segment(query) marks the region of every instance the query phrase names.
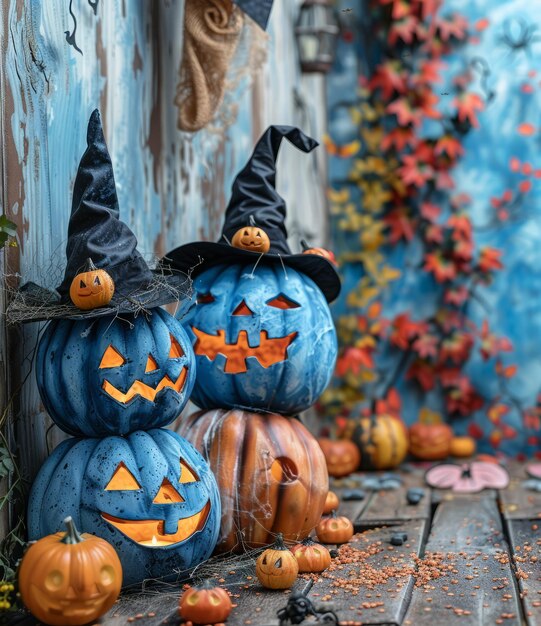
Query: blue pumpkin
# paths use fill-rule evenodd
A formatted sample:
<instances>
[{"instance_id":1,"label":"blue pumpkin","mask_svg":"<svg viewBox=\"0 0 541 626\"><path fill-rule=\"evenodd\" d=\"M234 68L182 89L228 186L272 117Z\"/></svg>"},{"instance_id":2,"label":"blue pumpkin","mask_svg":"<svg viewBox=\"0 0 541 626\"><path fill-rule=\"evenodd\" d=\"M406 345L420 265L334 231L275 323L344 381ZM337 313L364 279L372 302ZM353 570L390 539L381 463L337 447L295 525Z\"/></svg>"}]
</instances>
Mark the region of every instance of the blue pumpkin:
<instances>
[{"instance_id":1,"label":"blue pumpkin","mask_svg":"<svg viewBox=\"0 0 541 626\"><path fill-rule=\"evenodd\" d=\"M109 317L87 320L54 320L49 323L39 344L36 365L36 373L39 391L47 411L58 426L70 434L91 436L123 435L137 430L164 426L170 423L180 414L190 395L195 377L195 362L190 342L180 323L164 310L156 308L148 316L141 313L137 316L124 314L116 318Z\"/></svg>"},{"instance_id":2,"label":"blue pumpkin","mask_svg":"<svg viewBox=\"0 0 541 626\"><path fill-rule=\"evenodd\" d=\"M208 465L191 444L177 434L165 429L154 429L147 431L138 431L126 437L68 439L60 444L42 466L31 490L28 509L28 528L31 541L63 529L64 518L70 514L80 531L98 535L113 545L121 559L125 586L149 578L175 578L175 572L184 571L209 557L217 541L220 523L220 498L214 477Z\"/></svg>"},{"instance_id":3,"label":"blue pumpkin","mask_svg":"<svg viewBox=\"0 0 541 626\"><path fill-rule=\"evenodd\" d=\"M192 338L196 357L197 377L191 400L203 409L235 407L263 410L284 414L295 414L311 406L327 386L333 371L337 354L336 332L328 305L322 292L310 278L290 267L262 262L255 269L253 264L217 265L200 274L194 281L197 303L182 321L185 328Z\"/></svg>"}]
</instances>

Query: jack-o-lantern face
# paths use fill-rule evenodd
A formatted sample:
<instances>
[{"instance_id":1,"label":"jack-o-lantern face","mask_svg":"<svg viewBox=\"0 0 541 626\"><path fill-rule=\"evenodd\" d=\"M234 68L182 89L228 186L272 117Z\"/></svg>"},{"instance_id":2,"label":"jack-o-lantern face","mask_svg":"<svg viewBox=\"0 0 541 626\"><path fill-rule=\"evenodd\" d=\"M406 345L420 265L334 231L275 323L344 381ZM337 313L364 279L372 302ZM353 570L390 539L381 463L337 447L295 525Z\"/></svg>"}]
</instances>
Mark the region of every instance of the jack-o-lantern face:
<instances>
[{"instance_id":1,"label":"jack-o-lantern face","mask_svg":"<svg viewBox=\"0 0 541 626\"><path fill-rule=\"evenodd\" d=\"M248 226L239 229L234 235L231 242L232 246L238 248L260 253L265 253L269 251L270 247L270 241L266 232L257 226Z\"/></svg>"},{"instance_id":2,"label":"jack-o-lantern face","mask_svg":"<svg viewBox=\"0 0 541 626\"><path fill-rule=\"evenodd\" d=\"M115 547L122 563L125 585L147 578L172 575L174 570L186 569L211 555L218 536L220 513L219 493L214 478L207 464L189 443L171 431L160 429L134 432L125 439L120 437L71 439L60 444L44 464L32 489L29 507L29 532L34 539L61 529L63 518L69 513L78 517L77 524L81 530L103 537Z\"/></svg>"},{"instance_id":3,"label":"jack-o-lantern face","mask_svg":"<svg viewBox=\"0 0 541 626\"><path fill-rule=\"evenodd\" d=\"M70 287L70 298L75 305L82 310L89 310L109 304L113 297L115 288L114 283L110 275L104 270L94 268L94 269L78 274L74 278Z\"/></svg>"},{"instance_id":4,"label":"jack-o-lantern face","mask_svg":"<svg viewBox=\"0 0 541 626\"><path fill-rule=\"evenodd\" d=\"M144 520L138 519L137 520L121 518L102 512L102 517L126 536L141 545L153 548L173 545L187 539L204 527L210 510L210 501L207 501L203 508L190 516L179 520L177 530L172 533L165 532L165 524L163 519ZM180 468L179 485L176 486L165 476L152 502L156 504L171 505L186 502L180 492L180 485L199 482L198 477L185 461L180 460ZM108 491L142 491L142 486L121 460L104 490Z\"/></svg>"},{"instance_id":5,"label":"jack-o-lantern face","mask_svg":"<svg viewBox=\"0 0 541 626\"><path fill-rule=\"evenodd\" d=\"M289 267L284 268L279 264L237 265L211 267L196 278L197 304L183 320L183 324L193 338L198 374L191 400L203 408L243 406L289 414L302 411L315 402L328 383L333 370L337 352L336 335L329 308L321 291L309 278Z\"/></svg>"},{"instance_id":6,"label":"jack-o-lantern face","mask_svg":"<svg viewBox=\"0 0 541 626\"><path fill-rule=\"evenodd\" d=\"M179 415L189 396L195 376L193 351L185 332L177 320L161 309L154 309L149 317L124 315L119 318L101 318L97 320L57 320L49 324L39 345L36 371L39 390L47 410L53 419L62 429L71 434L91 436L122 435L140 429L167 425Z\"/></svg>"}]
</instances>

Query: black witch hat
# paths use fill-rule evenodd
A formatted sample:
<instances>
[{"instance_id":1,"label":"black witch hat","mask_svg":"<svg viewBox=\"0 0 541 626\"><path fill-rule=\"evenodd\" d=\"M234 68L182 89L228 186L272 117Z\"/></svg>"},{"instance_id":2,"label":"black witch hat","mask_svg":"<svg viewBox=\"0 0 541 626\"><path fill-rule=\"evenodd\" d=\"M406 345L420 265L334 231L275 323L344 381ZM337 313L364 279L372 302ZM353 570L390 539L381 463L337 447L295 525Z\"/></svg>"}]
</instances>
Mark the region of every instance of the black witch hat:
<instances>
[{"instance_id":1,"label":"black witch hat","mask_svg":"<svg viewBox=\"0 0 541 626\"><path fill-rule=\"evenodd\" d=\"M66 251L67 263L64 278L56 293L32 283L27 283L18 291L7 312L8 320L12 322L34 321L59 318L82 319L122 313L134 313L186 298L191 293L191 281L186 274L162 266L159 271L151 270L137 249L136 237L126 224L119 219L119 207L111 160L105 141L99 112L96 108L90 117L87 133L87 148L81 159L75 180ZM85 284L83 273L103 270L110 289L106 304L92 308L83 304L76 306L73 302L82 302L73 289L80 289L79 296L85 292L90 293L90 287ZM103 279L104 273L98 272L93 286L98 286Z\"/></svg>"},{"instance_id":2,"label":"black witch hat","mask_svg":"<svg viewBox=\"0 0 541 626\"><path fill-rule=\"evenodd\" d=\"M313 254L292 254L288 244L285 224L286 208L284 199L275 190L276 172L275 163L281 143L284 137L300 150L307 153L314 149L318 144L315 140L305 135L300 129L290 126L270 126L259 140L250 159L233 183L231 198L226 210L222 235L218 242L194 242L178 247L167 254L164 261L174 268L187 273L193 278L212 265L228 262L262 262L283 263L309 276L323 292L328 302L334 301L340 291L340 279L333 264L323 257ZM251 235L268 239L266 251L254 240L250 246ZM244 234L247 244L239 248L236 240Z\"/></svg>"}]
</instances>

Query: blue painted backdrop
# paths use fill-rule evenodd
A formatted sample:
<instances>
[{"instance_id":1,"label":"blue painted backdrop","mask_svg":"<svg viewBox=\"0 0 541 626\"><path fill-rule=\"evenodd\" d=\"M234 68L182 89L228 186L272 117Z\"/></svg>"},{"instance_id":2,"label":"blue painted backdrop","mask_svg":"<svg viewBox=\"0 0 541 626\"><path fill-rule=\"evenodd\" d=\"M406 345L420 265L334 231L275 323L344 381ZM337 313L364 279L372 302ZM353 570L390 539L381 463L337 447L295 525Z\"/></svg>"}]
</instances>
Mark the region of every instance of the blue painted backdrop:
<instances>
[{"instance_id":1,"label":"blue painted backdrop","mask_svg":"<svg viewBox=\"0 0 541 626\"><path fill-rule=\"evenodd\" d=\"M522 0L444 0L440 14L459 12L468 19L470 40L454 57L446 57L446 82L441 84L441 94L452 93L449 80L475 56L484 59L490 72L484 85L476 78L472 89L479 94L492 89L495 97L479 115L480 127L467 134L464 141L465 155L452 173L456 183L455 191L470 194L476 246L488 245L501 249L504 267L492 285L482 290L483 304L472 302L467 314L479 324L488 317L491 330L510 339L515 350L502 356L505 365L518 364L517 374L508 383L508 396L504 399L510 410L498 423L489 419L486 407L469 418L456 421L453 426L458 433L481 431L481 449L494 451L490 434L499 429L504 434L499 449L509 454L536 454L540 449L538 437L540 429L535 409L541 382L541 181L541 28L541 4ZM367 23L365 3L360 0L339 0L339 9L352 8L352 12L342 12L341 21L355 32L352 42L341 38L336 62L328 81L329 133L336 144L344 144L356 138L358 130L345 103L355 101L359 76L366 75L366 63L373 53L358 30ZM413 244L399 246L390 253L389 263L402 271L402 276L388 290L384 298L384 315L389 318L408 310L416 320L433 312L435 294L440 290L432 279L419 272L420 250ZM470 360L465 370L485 397L498 401L502 391L494 374L494 362L484 363L477 352ZM398 385L403 393L403 414L408 423L415 421L422 406L442 411L442 405L438 397L422 394L401 380ZM514 204L506 220L497 219L497 201L509 189L516 196L520 181L532 181L532 188ZM348 265L344 273L345 289L335 312L337 316L347 311L346 296L362 276L359 266ZM330 158L330 185L339 189L351 168L352 159ZM332 228L337 253L345 246L344 236L335 223ZM451 100L441 96L438 108L443 111ZM520 412L527 407L532 408L531 417L525 419ZM506 426L517 432L506 438Z\"/></svg>"}]
</instances>

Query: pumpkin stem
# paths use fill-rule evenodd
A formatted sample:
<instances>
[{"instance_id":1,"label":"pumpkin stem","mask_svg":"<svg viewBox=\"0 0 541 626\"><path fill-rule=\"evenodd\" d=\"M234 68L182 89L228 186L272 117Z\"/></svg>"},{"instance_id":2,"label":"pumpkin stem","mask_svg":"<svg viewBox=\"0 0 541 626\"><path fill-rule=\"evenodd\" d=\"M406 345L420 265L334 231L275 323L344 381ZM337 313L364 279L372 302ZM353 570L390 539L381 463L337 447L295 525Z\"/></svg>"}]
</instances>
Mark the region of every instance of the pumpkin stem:
<instances>
[{"instance_id":1,"label":"pumpkin stem","mask_svg":"<svg viewBox=\"0 0 541 626\"><path fill-rule=\"evenodd\" d=\"M306 240L301 238L300 243L303 250L304 251L310 249L310 247Z\"/></svg>"},{"instance_id":2,"label":"pumpkin stem","mask_svg":"<svg viewBox=\"0 0 541 626\"><path fill-rule=\"evenodd\" d=\"M311 546L316 545L316 542L309 536L300 541L302 542L300 543L305 546Z\"/></svg>"},{"instance_id":3,"label":"pumpkin stem","mask_svg":"<svg viewBox=\"0 0 541 626\"><path fill-rule=\"evenodd\" d=\"M278 533L276 537L276 539L274 543L273 548L279 550L288 550L288 549L284 542L282 533Z\"/></svg>"},{"instance_id":4,"label":"pumpkin stem","mask_svg":"<svg viewBox=\"0 0 541 626\"><path fill-rule=\"evenodd\" d=\"M85 265L84 271L86 272L96 270L97 268L93 262L91 258L87 258Z\"/></svg>"},{"instance_id":5,"label":"pumpkin stem","mask_svg":"<svg viewBox=\"0 0 541 626\"><path fill-rule=\"evenodd\" d=\"M256 223L253 215L250 215L249 218L249 222L250 226L256 226Z\"/></svg>"},{"instance_id":6,"label":"pumpkin stem","mask_svg":"<svg viewBox=\"0 0 541 626\"><path fill-rule=\"evenodd\" d=\"M81 536L76 527L71 516L69 516L64 519L64 522L67 528L67 532L61 540L62 543L69 544L77 544L83 542L84 538Z\"/></svg>"},{"instance_id":7,"label":"pumpkin stem","mask_svg":"<svg viewBox=\"0 0 541 626\"><path fill-rule=\"evenodd\" d=\"M337 519L338 515L337 517L337 512L336 510L332 510L330 514L330 517L334 519Z\"/></svg>"},{"instance_id":8,"label":"pumpkin stem","mask_svg":"<svg viewBox=\"0 0 541 626\"><path fill-rule=\"evenodd\" d=\"M197 589L203 589L208 590L216 588L217 586L212 580L207 578L208 579L204 579L199 585L193 586Z\"/></svg>"}]
</instances>

